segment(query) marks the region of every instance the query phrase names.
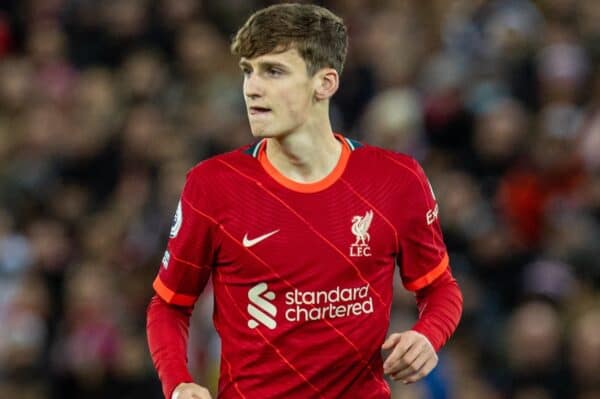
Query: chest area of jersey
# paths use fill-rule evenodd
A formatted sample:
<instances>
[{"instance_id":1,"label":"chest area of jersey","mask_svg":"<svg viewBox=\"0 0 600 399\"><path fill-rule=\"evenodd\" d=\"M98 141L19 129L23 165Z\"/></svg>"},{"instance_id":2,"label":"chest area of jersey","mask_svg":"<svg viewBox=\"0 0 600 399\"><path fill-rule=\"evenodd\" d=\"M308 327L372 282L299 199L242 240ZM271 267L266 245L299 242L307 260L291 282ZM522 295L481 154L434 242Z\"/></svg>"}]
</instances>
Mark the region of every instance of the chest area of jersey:
<instances>
[{"instance_id":1,"label":"chest area of jersey","mask_svg":"<svg viewBox=\"0 0 600 399\"><path fill-rule=\"evenodd\" d=\"M327 278L336 279L343 278L344 273L368 275L381 272L383 267L392 265L397 246L394 226L384 212L385 204L374 204L358 200L354 197L341 195L330 198L325 197L285 198L259 193L255 198L240 198L236 206L230 206L220 220L225 235L216 260L217 267L225 272L229 270L242 278L262 278L266 275L275 275L285 279L312 278L317 277L322 280Z\"/></svg>"}]
</instances>

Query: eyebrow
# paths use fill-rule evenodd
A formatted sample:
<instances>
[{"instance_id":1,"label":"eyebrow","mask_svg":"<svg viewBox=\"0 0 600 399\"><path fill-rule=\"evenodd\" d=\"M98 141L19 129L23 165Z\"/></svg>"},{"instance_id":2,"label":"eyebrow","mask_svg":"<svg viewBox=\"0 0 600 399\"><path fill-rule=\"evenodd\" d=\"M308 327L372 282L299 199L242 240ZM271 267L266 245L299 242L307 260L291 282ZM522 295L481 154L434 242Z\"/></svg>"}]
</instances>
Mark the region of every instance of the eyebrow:
<instances>
[{"instance_id":1,"label":"eyebrow","mask_svg":"<svg viewBox=\"0 0 600 399\"><path fill-rule=\"evenodd\" d=\"M284 64L279 62L269 61L262 61L258 63L257 68L262 69L267 69L273 67L277 67L286 69L290 68L288 66ZM252 67L251 63L244 59L239 62L240 69L241 68L247 67L252 68Z\"/></svg>"}]
</instances>

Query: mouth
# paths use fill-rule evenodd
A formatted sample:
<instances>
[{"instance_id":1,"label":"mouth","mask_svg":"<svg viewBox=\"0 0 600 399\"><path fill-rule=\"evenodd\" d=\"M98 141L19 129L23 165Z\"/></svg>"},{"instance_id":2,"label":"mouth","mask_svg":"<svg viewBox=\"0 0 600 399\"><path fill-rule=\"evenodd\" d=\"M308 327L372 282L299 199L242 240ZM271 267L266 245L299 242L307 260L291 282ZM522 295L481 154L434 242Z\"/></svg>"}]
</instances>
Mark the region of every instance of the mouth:
<instances>
[{"instance_id":1,"label":"mouth","mask_svg":"<svg viewBox=\"0 0 600 399\"><path fill-rule=\"evenodd\" d=\"M252 115L263 115L269 113L267 112L271 112L270 108L254 106L249 108L249 114Z\"/></svg>"}]
</instances>

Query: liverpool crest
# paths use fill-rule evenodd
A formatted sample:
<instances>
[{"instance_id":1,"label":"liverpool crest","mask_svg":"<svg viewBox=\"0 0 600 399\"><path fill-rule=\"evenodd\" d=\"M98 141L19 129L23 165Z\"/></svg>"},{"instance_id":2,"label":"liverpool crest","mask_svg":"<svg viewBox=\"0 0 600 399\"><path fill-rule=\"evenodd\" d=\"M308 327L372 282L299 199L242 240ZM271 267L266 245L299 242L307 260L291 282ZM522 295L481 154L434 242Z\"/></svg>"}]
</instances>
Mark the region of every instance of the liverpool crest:
<instances>
[{"instance_id":1,"label":"liverpool crest","mask_svg":"<svg viewBox=\"0 0 600 399\"><path fill-rule=\"evenodd\" d=\"M355 242L350 247L350 257L371 256L371 250L369 245L370 235L368 231L373 218L373 210L368 210L363 217L358 215L352 218L352 225L351 230L356 238Z\"/></svg>"}]
</instances>

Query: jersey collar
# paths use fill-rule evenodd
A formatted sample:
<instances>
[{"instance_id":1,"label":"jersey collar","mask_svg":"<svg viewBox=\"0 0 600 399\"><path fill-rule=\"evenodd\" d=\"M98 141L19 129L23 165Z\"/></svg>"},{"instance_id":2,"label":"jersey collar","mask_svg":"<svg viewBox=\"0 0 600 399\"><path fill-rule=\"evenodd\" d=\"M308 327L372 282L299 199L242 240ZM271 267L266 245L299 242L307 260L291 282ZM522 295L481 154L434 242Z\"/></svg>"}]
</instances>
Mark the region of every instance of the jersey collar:
<instances>
[{"instance_id":1,"label":"jersey collar","mask_svg":"<svg viewBox=\"0 0 600 399\"><path fill-rule=\"evenodd\" d=\"M351 152L356 149L358 142L348 139L339 134L334 135L342 144L342 150L341 155L334 169L326 176L322 179L318 181L310 183L301 183L288 178L279 172L268 159L266 153L266 148L267 140L263 139L251 147L251 154L256 157L266 172L277 182L290 190L302 193L314 193L324 190L334 184L342 175L346 167Z\"/></svg>"}]
</instances>

